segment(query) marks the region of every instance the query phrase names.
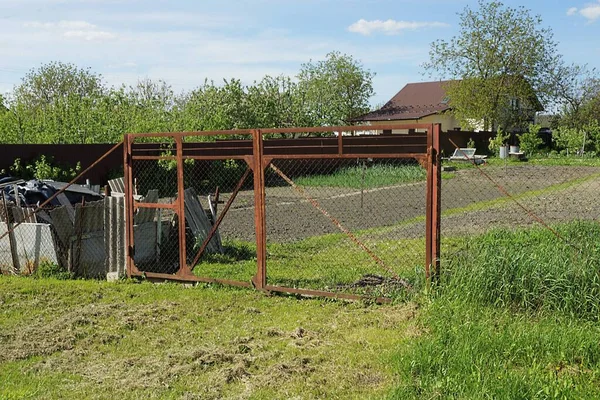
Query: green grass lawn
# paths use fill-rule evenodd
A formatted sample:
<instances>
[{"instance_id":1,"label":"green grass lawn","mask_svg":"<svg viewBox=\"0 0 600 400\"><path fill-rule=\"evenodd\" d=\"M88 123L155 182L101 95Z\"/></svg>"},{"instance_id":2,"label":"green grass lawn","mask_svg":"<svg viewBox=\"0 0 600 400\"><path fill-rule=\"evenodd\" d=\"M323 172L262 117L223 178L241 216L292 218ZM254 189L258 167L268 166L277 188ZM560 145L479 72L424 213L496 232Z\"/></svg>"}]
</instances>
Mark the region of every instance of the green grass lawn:
<instances>
[{"instance_id":1,"label":"green grass lawn","mask_svg":"<svg viewBox=\"0 0 600 400\"><path fill-rule=\"evenodd\" d=\"M598 272L600 226L595 222L575 222L555 227L565 241L545 229L495 230L479 236L452 238L444 253L444 272L440 284L427 290L420 288L409 295L390 294L396 301L390 305L266 295L255 291L211 285L187 287L176 284L43 279L0 276L0 399L42 398L172 398L201 399L234 398L267 399L280 398L473 399L600 398L600 280ZM321 240L297 242L294 247L269 247L270 256L290 276L296 268L305 268L299 276L325 276L302 255L312 251L345 255L335 234ZM225 257L201 267L225 267ZM238 249L237 257L251 257L251 249Z\"/></svg>"},{"instance_id":2,"label":"green grass lawn","mask_svg":"<svg viewBox=\"0 0 600 400\"><path fill-rule=\"evenodd\" d=\"M524 165L547 166L569 166L592 167L600 167L600 157L561 156L557 155L549 156L539 155L535 155L528 158L527 161L523 161L514 159L501 159L498 157L490 157L485 160L488 167L498 167L508 165ZM459 169L476 168L473 164L469 162L459 161L461 162L443 160L443 166L451 166Z\"/></svg>"},{"instance_id":3,"label":"green grass lawn","mask_svg":"<svg viewBox=\"0 0 600 400\"><path fill-rule=\"evenodd\" d=\"M306 239L296 242L267 244L267 282L272 285L360 294L378 297L383 296L392 298L398 295L395 288L348 288L347 286L357 281L365 275L370 274L391 277L390 271L381 266L344 234L332 234ZM417 286L422 286L425 243L424 239L388 240L373 241L363 238L364 243L397 275ZM255 243L229 242L225 244L225 255L209 255L203 258L194 270L195 274L212 278L231 279L248 282L256 272Z\"/></svg>"},{"instance_id":4,"label":"green grass lawn","mask_svg":"<svg viewBox=\"0 0 600 400\"><path fill-rule=\"evenodd\" d=\"M216 399L227 398L271 399L276 398L385 398L395 381L392 360L400 342L418 334L413 321L417 311L415 303L381 306L281 296L270 297L254 291L215 286L184 287L180 285L124 282L68 281L0 276L0 399L46 398L51 399L117 398L121 399L160 398Z\"/></svg>"}]
</instances>

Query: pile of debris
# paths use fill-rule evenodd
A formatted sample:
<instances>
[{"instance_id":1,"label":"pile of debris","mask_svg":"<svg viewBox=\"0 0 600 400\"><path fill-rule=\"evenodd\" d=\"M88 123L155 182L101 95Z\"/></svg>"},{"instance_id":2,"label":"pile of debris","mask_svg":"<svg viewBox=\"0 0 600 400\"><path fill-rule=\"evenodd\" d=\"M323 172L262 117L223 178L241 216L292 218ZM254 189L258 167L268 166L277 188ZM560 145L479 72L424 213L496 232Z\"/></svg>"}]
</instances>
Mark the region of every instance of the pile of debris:
<instances>
[{"instance_id":1,"label":"pile of debris","mask_svg":"<svg viewBox=\"0 0 600 400\"><path fill-rule=\"evenodd\" d=\"M125 203L122 178L110 181L111 195L100 194L100 186L69 184L63 182L34 180L26 181L10 177L0 178L0 217L2 223L0 245L0 271L14 273L31 273L43 262L54 263L79 276L102 278L115 278L125 275ZM167 213L162 213L154 208L140 208L134 216L135 264L151 263L156 269L173 263L164 261L165 253L161 258L161 247L173 246L171 241L175 220ZM187 189L185 201L186 225L196 238L205 238L212 225L193 189ZM135 195L136 200L148 203L159 202L158 190L150 190L145 197ZM223 252L220 238L217 233L207 249L211 252ZM50 199L42 209L37 208Z\"/></svg>"}]
</instances>

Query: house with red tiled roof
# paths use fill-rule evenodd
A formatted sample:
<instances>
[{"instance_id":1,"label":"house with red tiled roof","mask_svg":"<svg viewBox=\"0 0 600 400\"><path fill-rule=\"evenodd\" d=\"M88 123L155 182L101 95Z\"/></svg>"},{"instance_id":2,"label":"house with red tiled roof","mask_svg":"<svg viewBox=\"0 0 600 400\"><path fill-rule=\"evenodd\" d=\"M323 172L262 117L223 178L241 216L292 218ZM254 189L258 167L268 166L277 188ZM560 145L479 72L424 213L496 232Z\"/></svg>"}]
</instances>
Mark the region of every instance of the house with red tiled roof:
<instances>
[{"instance_id":1,"label":"house with red tiled roof","mask_svg":"<svg viewBox=\"0 0 600 400\"><path fill-rule=\"evenodd\" d=\"M448 99L445 88L450 81L435 81L431 82L410 83L405 86L381 108L354 119L354 122L362 123L373 126L395 122L399 122L407 124L432 124L439 123L443 132L461 129L461 124L452 112ZM510 99L508 112L514 113L515 108L519 110L522 121L513 129L517 130L526 128L528 123L533 123L536 112L544 109L534 94L531 98L521 101L517 99ZM483 130L483 121L472 121L471 125L475 127L475 131ZM406 133L406 130L396 132L383 131L383 133Z\"/></svg>"},{"instance_id":2,"label":"house with red tiled roof","mask_svg":"<svg viewBox=\"0 0 600 400\"><path fill-rule=\"evenodd\" d=\"M414 123L422 124L440 123L442 131L455 130L460 128L460 124L450 111L444 85L450 81L435 81L431 82L409 83L403 88L382 107L378 110L366 114L353 121L360 122L375 126L392 122L400 122L408 124Z\"/></svg>"}]
</instances>

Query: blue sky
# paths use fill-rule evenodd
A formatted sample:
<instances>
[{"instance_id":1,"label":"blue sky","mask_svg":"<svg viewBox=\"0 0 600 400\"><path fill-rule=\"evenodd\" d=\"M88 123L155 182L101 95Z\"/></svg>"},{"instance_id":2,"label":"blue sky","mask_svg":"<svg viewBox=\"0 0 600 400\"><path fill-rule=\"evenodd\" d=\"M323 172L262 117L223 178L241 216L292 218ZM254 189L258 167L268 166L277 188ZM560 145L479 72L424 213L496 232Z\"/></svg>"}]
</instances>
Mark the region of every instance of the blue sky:
<instances>
[{"instance_id":1,"label":"blue sky","mask_svg":"<svg viewBox=\"0 0 600 400\"><path fill-rule=\"evenodd\" d=\"M375 105L384 103L407 83L428 80L422 73L421 64L427 60L430 42L439 38L449 38L456 34L459 21L457 14L467 6L476 7L477 1L445 0L201 0L196 1L136 0L0 0L0 94L10 91L30 69L53 60L69 62L101 74L109 85L131 84L142 78L165 79L176 91L192 89L207 79L238 78L248 84L267 75L295 75L304 61L323 59L328 52L335 50L351 55L376 75L374 79L376 95L371 102ZM545 25L552 28L559 50L567 61L600 68L600 0L544 0L522 1L505 0L505 4L515 7L521 5L542 16Z\"/></svg>"}]
</instances>

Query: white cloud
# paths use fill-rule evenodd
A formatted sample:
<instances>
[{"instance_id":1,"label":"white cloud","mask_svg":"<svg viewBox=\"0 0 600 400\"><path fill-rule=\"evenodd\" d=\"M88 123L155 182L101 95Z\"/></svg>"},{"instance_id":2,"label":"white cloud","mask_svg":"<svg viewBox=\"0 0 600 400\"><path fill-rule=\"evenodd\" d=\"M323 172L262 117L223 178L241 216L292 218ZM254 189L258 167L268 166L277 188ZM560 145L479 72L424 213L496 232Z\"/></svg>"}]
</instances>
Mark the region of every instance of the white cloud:
<instances>
[{"instance_id":1,"label":"white cloud","mask_svg":"<svg viewBox=\"0 0 600 400\"><path fill-rule=\"evenodd\" d=\"M95 29L96 25L90 23L85 21L71 20L73 21L66 20L62 20L58 22L47 22L33 21L25 22L24 26L28 28L41 29L67 29L72 30Z\"/></svg>"},{"instance_id":2,"label":"white cloud","mask_svg":"<svg viewBox=\"0 0 600 400\"><path fill-rule=\"evenodd\" d=\"M373 20L369 21L361 19L348 27L348 31L365 35L369 35L375 32L381 32L388 35L394 35L399 33L404 30L417 30L423 28L431 28L448 27L449 25L445 23L439 22L398 21L390 19L385 21L379 20Z\"/></svg>"},{"instance_id":3,"label":"white cloud","mask_svg":"<svg viewBox=\"0 0 600 400\"><path fill-rule=\"evenodd\" d=\"M88 41L109 40L117 38L116 34L110 32L97 29L97 25L81 20L62 20L57 22L50 22L30 21L23 24L24 27L34 29L51 31L60 33L62 37L73 39L82 39Z\"/></svg>"},{"instance_id":4,"label":"white cloud","mask_svg":"<svg viewBox=\"0 0 600 400\"><path fill-rule=\"evenodd\" d=\"M96 25L90 23L85 21L63 21L65 20L58 22L58 27L62 29L66 29L81 30L85 29L87 30L96 28Z\"/></svg>"},{"instance_id":5,"label":"white cloud","mask_svg":"<svg viewBox=\"0 0 600 400\"><path fill-rule=\"evenodd\" d=\"M579 9L575 7L572 7L567 10L567 15L572 16L578 14L586 18L589 22L593 22L600 18L600 0L595 3L589 3L582 8Z\"/></svg>"},{"instance_id":6,"label":"white cloud","mask_svg":"<svg viewBox=\"0 0 600 400\"><path fill-rule=\"evenodd\" d=\"M579 10L579 12L582 16L591 21L595 21L596 19L600 18L600 0L598 3L585 5L585 7Z\"/></svg>"},{"instance_id":7,"label":"white cloud","mask_svg":"<svg viewBox=\"0 0 600 400\"><path fill-rule=\"evenodd\" d=\"M103 31L75 30L77 31L67 31L63 33L63 36L69 38L83 39L88 41L97 40L105 40L116 39L117 35L109 32Z\"/></svg>"}]
</instances>

